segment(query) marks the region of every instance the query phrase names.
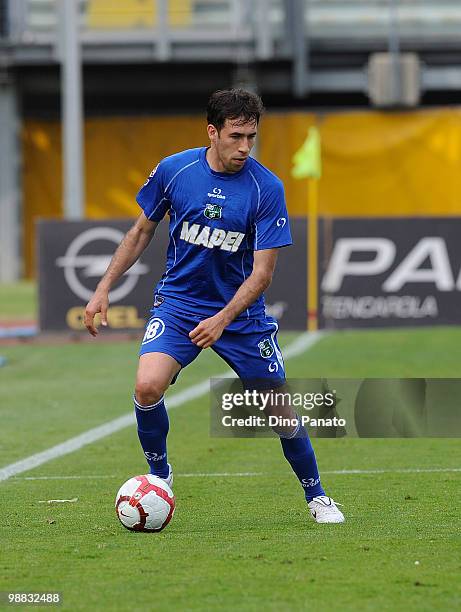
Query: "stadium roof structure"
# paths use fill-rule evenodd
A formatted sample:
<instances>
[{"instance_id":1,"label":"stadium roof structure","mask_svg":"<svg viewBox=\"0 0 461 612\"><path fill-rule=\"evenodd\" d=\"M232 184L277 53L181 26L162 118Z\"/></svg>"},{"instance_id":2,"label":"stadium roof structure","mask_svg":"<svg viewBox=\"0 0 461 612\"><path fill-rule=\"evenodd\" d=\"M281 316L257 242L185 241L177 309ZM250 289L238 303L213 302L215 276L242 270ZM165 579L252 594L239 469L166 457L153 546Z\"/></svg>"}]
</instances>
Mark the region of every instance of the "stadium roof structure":
<instances>
[{"instance_id":1,"label":"stadium roof structure","mask_svg":"<svg viewBox=\"0 0 461 612\"><path fill-rule=\"evenodd\" d=\"M461 84L460 56L461 52L461 4L456 0L356 0L119 0L75 0L79 7L82 60L85 65L103 65L224 63L251 64L262 67L257 76L259 89L282 93L291 92L301 95L313 92L367 92L367 63L371 53L388 49L390 36L398 37L400 50L416 52L421 61L421 85L423 90L457 90ZM61 42L59 23L61 0L0 0L0 24L3 34L0 38L0 65L14 67L54 66L60 62ZM391 5L395 5L394 23L391 18Z\"/></svg>"}]
</instances>

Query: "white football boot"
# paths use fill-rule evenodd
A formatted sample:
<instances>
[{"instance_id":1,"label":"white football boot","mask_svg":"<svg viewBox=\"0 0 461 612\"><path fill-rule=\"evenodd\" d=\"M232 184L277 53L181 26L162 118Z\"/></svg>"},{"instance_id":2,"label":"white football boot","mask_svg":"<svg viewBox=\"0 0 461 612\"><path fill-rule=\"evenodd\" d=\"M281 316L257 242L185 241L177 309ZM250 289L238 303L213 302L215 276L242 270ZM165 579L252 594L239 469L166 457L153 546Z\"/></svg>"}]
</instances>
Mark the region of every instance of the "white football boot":
<instances>
[{"instance_id":1,"label":"white football boot","mask_svg":"<svg viewBox=\"0 0 461 612\"><path fill-rule=\"evenodd\" d=\"M167 477L163 479L172 490L173 484L173 471L171 466L168 462L169 472L169 473Z\"/></svg>"},{"instance_id":2,"label":"white football boot","mask_svg":"<svg viewBox=\"0 0 461 612\"><path fill-rule=\"evenodd\" d=\"M173 471L171 465L168 463L169 472L167 477L163 478L159 476L158 477L165 481L168 486L172 489L173 483ZM156 476L155 474L152 475Z\"/></svg>"},{"instance_id":3,"label":"white football boot","mask_svg":"<svg viewBox=\"0 0 461 612\"><path fill-rule=\"evenodd\" d=\"M317 523L342 523L345 521L345 517L339 509L333 499L325 495L321 495L313 498L308 504L311 515Z\"/></svg>"}]
</instances>

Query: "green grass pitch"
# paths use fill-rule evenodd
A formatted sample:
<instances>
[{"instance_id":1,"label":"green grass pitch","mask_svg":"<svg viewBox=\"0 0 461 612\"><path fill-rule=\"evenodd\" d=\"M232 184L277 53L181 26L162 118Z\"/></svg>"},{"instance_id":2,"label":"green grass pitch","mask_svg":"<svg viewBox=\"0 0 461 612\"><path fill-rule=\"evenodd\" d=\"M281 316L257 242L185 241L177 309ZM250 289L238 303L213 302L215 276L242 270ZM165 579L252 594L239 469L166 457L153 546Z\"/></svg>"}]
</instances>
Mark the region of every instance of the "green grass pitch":
<instances>
[{"instance_id":1,"label":"green grass pitch","mask_svg":"<svg viewBox=\"0 0 461 612\"><path fill-rule=\"evenodd\" d=\"M326 491L342 503L347 522L343 525L317 525L310 519L301 491L275 439L219 439L209 437L208 397L204 396L172 410L169 451L175 471L176 513L170 526L160 534L128 533L117 521L113 505L116 491L127 478L147 470L133 426L0 484L2 505L0 571L0 591L61 591L63 596L62 610L281 610L309 610L330 607L340 610L409 610L458 609L461 605L460 576L459 471L433 471L460 467L461 451L458 439L323 439L314 441ZM54 346L35 345L0 347L8 362L0 371L0 468L131 411L137 344L97 342ZM303 355L286 362L289 377L459 376L461 357L461 328L419 330L348 332L329 335ZM228 368L209 349L182 374L171 394ZM48 505L39 500L79 498L75 503ZM334 474L336 470L384 470L378 473ZM281 334L282 345L294 340L295 334Z\"/></svg>"},{"instance_id":2,"label":"green grass pitch","mask_svg":"<svg viewBox=\"0 0 461 612\"><path fill-rule=\"evenodd\" d=\"M5 321L17 321L23 319L28 319L32 320L36 317L37 305L37 288L34 282L25 280L19 282L4 284L0 282L0 322Z\"/></svg>"}]
</instances>

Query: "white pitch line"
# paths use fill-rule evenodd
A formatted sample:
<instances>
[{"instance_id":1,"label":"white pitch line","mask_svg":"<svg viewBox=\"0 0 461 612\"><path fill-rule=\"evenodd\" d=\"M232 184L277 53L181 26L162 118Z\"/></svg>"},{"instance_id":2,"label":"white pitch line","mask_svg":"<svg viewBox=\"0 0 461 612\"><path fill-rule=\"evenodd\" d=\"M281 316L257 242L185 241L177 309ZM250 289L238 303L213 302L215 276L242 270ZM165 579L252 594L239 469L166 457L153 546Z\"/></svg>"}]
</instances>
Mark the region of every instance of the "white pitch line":
<instances>
[{"instance_id":1,"label":"white pitch line","mask_svg":"<svg viewBox=\"0 0 461 612\"><path fill-rule=\"evenodd\" d=\"M461 468L398 468L394 469L378 469L360 470L362 469L324 471L321 473L326 474L340 475L371 474L398 473L425 473L448 472L461 472Z\"/></svg>"},{"instance_id":2,"label":"white pitch line","mask_svg":"<svg viewBox=\"0 0 461 612\"><path fill-rule=\"evenodd\" d=\"M10 480L13 482L31 481L40 480L72 480L95 479L110 479L115 478L120 479L120 474L116 475L88 475L50 476L24 477L15 477ZM230 473L226 472L214 473L187 473L177 474L175 471L175 477L185 478L196 477L248 477L263 476L266 474L262 472L244 472Z\"/></svg>"},{"instance_id":3,"label":"white pitch line","mask_svg":"<svg viewBox=\"0 0 461 612\"><path fill-rule=\"evenodd\" d=\"M329 334L329 332L323 331L318 331L314 332L306 332L302 334L285 348L281 351L285 360L295 357L306 352L313 346L321 339Z\"/></svg>"},{"instance_id":4,"label":"white pitch line","mask_svg":"<svg viewBox=\"0 0 461 612\"><path fill-rule=\"evenodd\" d=\"M30 456L0 469L0 481L6 480L12 476L35 468L54 459L68 454L132 425L135 421L135 414L131 412L67 440L42 452ZM182 405L207 393L210 387L209 378L167 398L168 410ZM286 360L301 354L309 349L321 339L325 334L324 332L305 332L284 350ZM215 378L226 378L233 374L232 370L228 370Z\"/></svg>"},{"instance_id":5,"label":"white pitch line","mask_svg":"<svg viewBox=\"0 0 461 612\"><path fill-rule=\"evenodd\" d=\"M456 473L461 472L461 468L397 468L395 469L368 469L330 470L321 471L321 475L371 475L388 473L389 474L398 474L407 473L411 474L418 473ZM120 479L120 474L117 475L79 475L57 476L16 477L12 478L13 482L45 480L78 480L101 479L111 479L116 478ZM195 473L175 473L175 477L179 478L202 477L255 477L273 475L275 473L255 472L237 472L233 473L227 472L207 473L197 472Z\"/></svg>"}]
</instances>

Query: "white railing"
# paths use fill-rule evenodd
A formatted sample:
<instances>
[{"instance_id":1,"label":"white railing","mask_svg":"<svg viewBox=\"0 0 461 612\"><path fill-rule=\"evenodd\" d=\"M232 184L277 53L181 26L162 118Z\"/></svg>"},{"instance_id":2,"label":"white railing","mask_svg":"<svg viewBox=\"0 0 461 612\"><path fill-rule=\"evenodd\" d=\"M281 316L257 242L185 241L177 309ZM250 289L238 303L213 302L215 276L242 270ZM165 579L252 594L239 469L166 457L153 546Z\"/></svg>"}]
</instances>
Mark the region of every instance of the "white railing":
<instances>
[{"instance_id":1,"label":"white railing","mask_svg":"<svg viewBox=\"0 0 461 612\"><path fill-rule=\"evenodd\" d=\"M104 0L76 0L79 4L79 15L81 38L83 44L97 45L152 44L156 49L155 55L161 59L169 59L172 45L184 43L197 47L197 52L200 57L199 45L214 44L229 42L235 44L243 43L253 48L257 57L272 57L271 15L279 0L177 0L146 0L141 4L123 0L108 2ZM58 35L60 0L9 0L9 32L13 44L55 44ZM131 13L125 9L131 5L135 8L141 5L142 9ZM275 10L275 17L281 14Z\"/></svg>"},{"instance_id":2,"label":"white railing","mask_svg":"<svg viewBox=\"0 0 461 612\"><path fill-rule=\"evenodd\" d=\"M124 5L122 0L98 4L98 0L77 0L79 4L80 21L82 29L123 29L131 25L132 29L140 30L155 27L165 18L167 27L179 29L225 27L230 29L247 24L257 10L261 0L185 0L144 0L139 10L130 12L130 1ZM59 0L9 0L13 14L14 28L17 34L21 32L53 32L57 25ZM279 0L262 0L267 10L271 11L278 4ZM127 25L122 23L125 16ZM113 10L106 9L110 4ZM276 10L275 16L281 12Z\"/></svg>"},{"instance_id":3,"label":"white railing","mask_svg":"<svg viewBox=\"0 0 461 612\"><path fill-rule=\"evenodd\" d=\"M83 43L86 37L93 42L123 44L125 40L160 40L167 55L170 43L193 42L200 44L219 41L246 41L254 45L258 57L271 57L278 41L287 37L285 26L284 0L148 0L131 4L138 11L129 13L130 0L76 0L79 4L80 23ZM314 40L373 39L377 37L386 37L389 25L389 0L305 0L305 18L307 35ZM461 35L461 0L397 0L397 14L398 30L402 39L423 39L445 41L458 40ZM13 42L33 44L56 38L60 0L9 0L10 34Z\"/></svg>"},{"instance_id":4,"label":"white railing","mask_svg":"<svg viewBox=\"0 0 461 612\"><path fill-rule=\"evenodd\" d=\"M310 0L308 16L309 32L313 38L372 38L376 36L385 36L389 26L389 12L390 2L386 0ZM396 0L396 15L399 32L402 39L410 38L431 39L446 37L454 38L461 36L461 2L457 0Z\"/></svg>"}]
</instances>

